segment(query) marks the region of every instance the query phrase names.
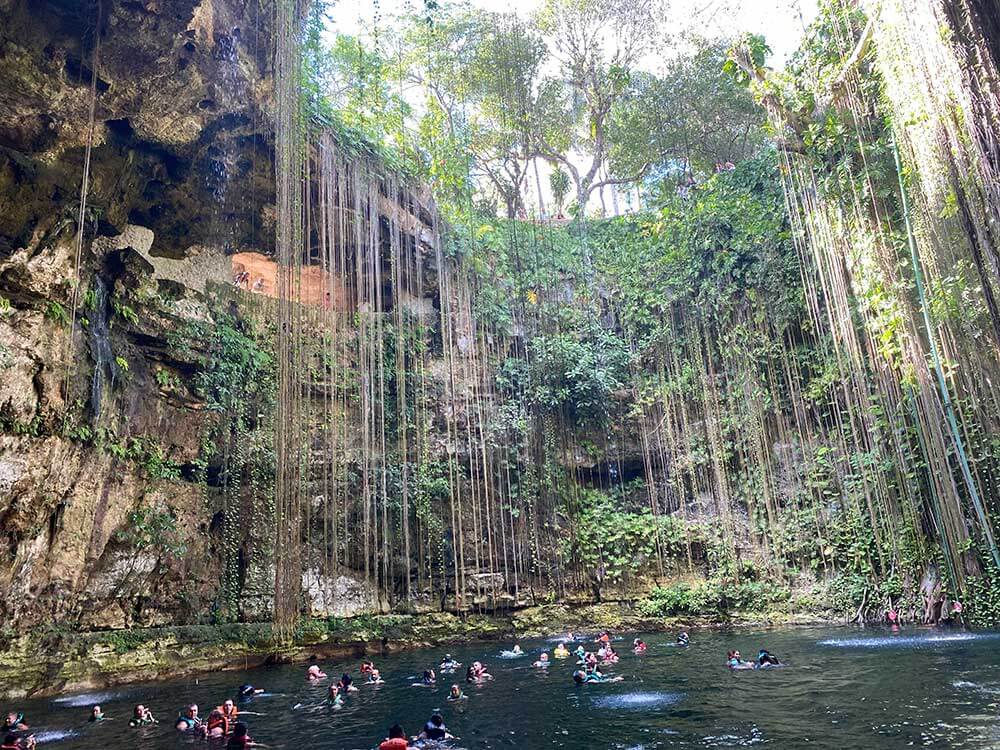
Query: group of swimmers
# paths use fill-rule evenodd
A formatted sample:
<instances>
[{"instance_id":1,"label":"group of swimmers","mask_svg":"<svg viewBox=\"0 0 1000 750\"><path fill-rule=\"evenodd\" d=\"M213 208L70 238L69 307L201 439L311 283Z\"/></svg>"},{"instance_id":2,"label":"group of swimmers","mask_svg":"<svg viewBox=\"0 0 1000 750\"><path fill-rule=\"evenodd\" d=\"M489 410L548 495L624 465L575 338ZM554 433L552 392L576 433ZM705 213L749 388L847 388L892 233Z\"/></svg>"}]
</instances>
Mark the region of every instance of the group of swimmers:
<instances>
[{"instance_id":1,"label":"group of swimmers","mask_svg":"<svg viewBox=\"0 0 1000 750\"><path fill-rule=\"evenodd\" d=\"M0 750L34 750L36 744L34 736L28 733L30 729L22 713L11 712L6 715L3 725L0 729L3 739Z\"/></svg>"},{"instance_id":2,"label":"group of swimmers","mask_svg":"<svg viewBox=\"0 0 1000 750\"><path fill-rule=\"evenodd\" d=\"M189 704L175 720L174 727L178 732L189 733L207 740L215 747L224 747L228 750L243 750L250 747L263 747L249 736L247 723L238 720L240 712L234 699L226 699L204 718L199 715L199 706L194 703ZM129 726L141 726L157 723L150 710L140 703L135 706ZM246 683L239 688L238 699L248 700L265 691Z\"/></svg>"},{"instance_id":3,"label":"group of swimmers","mask_svg":"<svg viewBox=\"0 0 1000 750\"><path fill-rule=\"evenodd\" d=\"M774 655L770 653L767 649L761 648L758 653L757 660L743 660L739 650L730 650L727 654L727 666L732 670L748 670L777 667L782 665L779 659Z\"/></svg>"}]
</instances>

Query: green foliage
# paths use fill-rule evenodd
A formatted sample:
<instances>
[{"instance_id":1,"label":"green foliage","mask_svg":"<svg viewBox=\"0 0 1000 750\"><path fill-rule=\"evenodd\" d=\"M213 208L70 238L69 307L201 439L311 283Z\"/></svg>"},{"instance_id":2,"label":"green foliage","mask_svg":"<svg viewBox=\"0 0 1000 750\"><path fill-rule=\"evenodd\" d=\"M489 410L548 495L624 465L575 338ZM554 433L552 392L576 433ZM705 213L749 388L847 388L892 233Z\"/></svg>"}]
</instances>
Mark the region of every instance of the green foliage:
<instances>
[{"instance_id":1,"label":"green foliage","mask_svg":"<svg viewBox=\"0 0 1000 750\"><path fill-rule=\"evenodd\" d=\"M710 579L699 583L679 583L669 586L655 588L647 598L640 602L640 610L645 616L656 617L685 616L726 620L733 613L746 614L750 613L767 614L788 604L790 597L789 589L770 581L732 582Z\"/></svg>"},{"instance_id":2,"label":"green foliage","mask_svg":"<svg viewBox=\"0 0 1000 750\"><path fill-rule=\"evenodd\" d=\"M44 313L47 319L58 325L65 325L69 323L69 315L63 305L56 301L49 301L46 305Z\"/></svg>"},{"instance_id":3,"label":"green foliage","mask_svg":"<svg viewBox=\"0 0 1000 750\"><path fill-rule=\"evenodd\" d=\"M174 514L170 509L146 506L138 508L130 513L123 527L116 531L115 536L117 541L135 552L152 552L159 555L182 557L186 550L186 546L181 539Z\"/></svg>"}]
</instances>

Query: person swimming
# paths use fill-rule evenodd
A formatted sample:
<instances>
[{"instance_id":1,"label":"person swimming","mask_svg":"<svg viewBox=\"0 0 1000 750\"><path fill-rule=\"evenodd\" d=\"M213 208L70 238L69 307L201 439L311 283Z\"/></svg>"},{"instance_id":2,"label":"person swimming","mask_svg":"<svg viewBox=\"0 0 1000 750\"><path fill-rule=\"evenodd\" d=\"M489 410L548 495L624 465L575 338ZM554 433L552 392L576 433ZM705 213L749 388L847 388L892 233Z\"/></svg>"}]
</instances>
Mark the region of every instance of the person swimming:
<instances>
[{"instance_id":1,"label":"person swimming","mask_svg":"<svg viewBox=\"0 0 1000 750\"><path fill-rule=\"evenodd\" d=\"M136 727L153 724L157 723L150 710L142 704L138 704L134 706L132 719L128 722L130 727Z\"/></svg>"},{"instance_id":2,"label":"person swimming","mask_svg":"<svg viewBox=\"0 0 1000 750\"><path fill-rule=\"evenodd\" d=\"M345 672L337 683L342 693L356 692L360 689L353 684L353 679L349 673Z\"/></svg>"},{"instance_id":3,"label":"person swimming","mask_svg":"<svg viewBox=\"0 0 1000 750\"><path fill-rule=\"evenodd\" d=\"M512 649L512 653L518 655L523 655L523 651L519 644L515 644Z\"/></svg>"},{"instance_id":4,"label":"person swimming","mask_svg":"<svg viewBox=\"0 0 1000 750\"><path fill-rule=\"evenodd\" d=\"M250 684L244 684L239 687L237 695L240 700L246 701L252 699L252 698L265 692L264 688L258 688Z\"/></svg>"},{"instance_id":5,"label":"person swimming","mask_svg":"<svg viewBox=\"0 0 1000 750\"><path fill-rule=\"evenodd\" d=\"M92 707L92 711L87 721L92 723L97 722L103 721L105 717L100 705L96 705Z\"/></svg>"},{"instance_id":6,"label":"person swimming","mask_svg":"<svg viewBox=\"0 0 1000 750\"><path fill-rule=\"evenodd\" d=\"M412 683L413 686L426 687L431 687L436 685L436 676L433 670L425 670L421 679L419 682Z\"/></svg>"},{"instance_id":7,"label":"person swimming","mask_svg":"<svg viewBox=\"0 0 1000 750\"><path fill-rule=\"evenodd\" d=\"M633 649L634 653L639 654L645 653L647 649L646 644L639 638L635 638L633 644Z\"/></svg>"},{"instance_id":8,"label":"person swimming","mask_svg":"<svg viewBox=\"0 0 1000 750\"><path fill-rule=\"evenodd\" d=\"M539 659L534 662L532 666L539 668L545 668L549 667L551 663L547 654L548 653L544 652L540 655Z\"/></svg>"},{"instance_id":9,"label":"person swimming","mask_svg":"<svg viewBox=\"0 0 1000 750\"><path fill-rule=\"evenodd\" d=\"M381 677L379 668L373 668L368 674L367 684L382 684L385 682Z\"/></svg>"},{"instance_id":10,"label":"person swimming","mask_svg":"<svg viewBox=\"0 0 1000 750\"><path fill-rule=\"evenodd\" d=\"M569 650L566 648L564 643L559 643L557 647L553 650L553 656L556 658L567 658L570 654Z\"/></svg>"},{"instance_id":11,"label":"person swimming","mask_svg":"<svg viewBox=\"0 0 1000 750\"><path fill-rule=\"evenodd\" d=\"M363 675L370 674L375 668L373 662L370 660L364 660L360 667L360 673Z\"/></svg>"},{"instance_id":12,"label":"person swimming","mask_svg":"<svg viewBox=\"0 0 1000 750\"><path fill-rule=\"evenodd\" d=\"M450 654L446 654L439 665L439 671L452 671L463 665L454 659Z\"/></svg>"},{"instance_id":13,"label":"person swimming","mask_svg":"<svg viewBox=\"0 0 1000 750\"><path fill-rule=\"evenodd\" d=\"M308 681L315 682L327 678L328 675L322 671L318 665L314 664L308 668L306 677Z\"/></svg>"},{"instance_id":14,"label":"person swimming","mask_svg":"<svg viewBox=\"0 0 1000 750\"><path fill-rule=\"evenodd\" d=\"M443 718L440 714L434 713L426 723L418 738L430 740L438 742L448 739L455 738L448 731Z\"/></svg>"},{"instance_id":15,"label":"person swimming","mask_svg":"<svg viewBox=\"0 0 1000 750\"><path fill-rule=\"evenodd\" d=\"M338 684L334 684L329 687L327 698L327 703L331 705L334 708L341 708L343 705L343 697L341 694L340 689Z\"/></svg>"},{"instance_id":16,"label":"person swimming","mask_svg":"<svg viewBox=\"0 0 1000 750\"><path fill-rule=\"evenodd\" d=\"M175 723L175 728L179 731L200 731L203 726L202 720L198 715L198 705L192 703L179 715Z\"/></svg>"},{"instance_id":17,"label":"person swimming","mask_svg":"<svg viewBox=\"0 0 1000 750\"><path fill-rule=\"evenodd\" d=\"M23 713L17 712L9 712L6 716L3 724L0 730L4 733L28 731L29 727L24 718Z\"/></svg>"},{"instance_id":18,"label":"person swimming","mask_svg":"<svg viewBox=\"0 0 1000 750\"><path fill-rule=\"evenodd\" d=\"M622 676L610 677L605 675L596 670L592 672L585 672L581 670L576 670L573 674L573 678L576 684L606 683L611 682L618 682L624 680Z\"/></svg>"},{"instance_id":19,"label":"person swimming","mask_svg":"<svg viewBox=\"0 0 1000 750\"><path fill-rule=\"evenodd\" d=\"M742 661L739 650L732 650L727 653L727 666L732 670L745 670L757 668L754 662Z\"/></svg>"},{"instance_id":20,"label":"person swimming","mask_svg":"<svg viewBox=\"0 0 1000 750\"><path fill-rule=\"evenodd\" d=\"M782 666L778 658L765 649L761 648L758 653L757 662L757 667Z\"/></svg>"},{"instance_id":21,"label":"person swimming","mask_svg":"<svg viewBox=\"0 0 1000 750\"><path fill-rule=\"evenodd\" d=\"M687 646L689 643L689 637L687 631L681 631L678 635L676 641L676 645L681 646Z\"/></svg>"},{"instance_id":22,"label":"person swimming","mask_svg":"<svg viewBox=\"0 0 1000 750\"><path fill-rule=\"evenodd\" d=\"M235 724L239 713L239 710L232 699L226 699L221 706L218 707L231 726Z\"/></svg>"},{"instance_id":23,"label":"person swimming","mask_svg":"<svg viewBox=\"0 0 1000 750\"><path fill-rule=\"evenodd\" d=\"M452 701L457 701L465 699L466 697L458 684L453 684L450 689L449 694L447 700Z\"/></svg>"},{"instance_id":24,"label":"person swimming","mask_svg":"<svg viewBox=\"0 0 1000 750\"><path fill-rule=\"evenodd\" d=\"M227 750L244 750L244 748L253 747L257 745L248 734L248 728L246 724L242 722L238 722L233 726L233 730L226 746Z\"/></svg>"},{"instance_id":25,"label":"person swimming","mask_svg":"<svg viewBox=\"0 0 1000 750\"><path fill-rule=\"evenodd\" d=\"M467 670L466 677L467 682L476 682L493 679L492 675L487 672L486 667L476 660Z\"/></svg>"},{"instance_id":26,"label":"person swimming","mask_svg":"<svg viewBox=\"0 0 1000 750\"><path fill-rule=\"evenodd\" d=\"M389 730L387 739L380 743L379 750L405 750L410 746L403 729L399 724L395 724Z\"/></svg>"},{"instance_id":27,"label":"person swimming","mask_svg":"<svg viewBox=\"0 0 1000 750\"><path fill-rule=\"evenodd\" d=\"M579 645L573 653L578 659L581 663L585 660L586 656L586 651L583 645Z\"/></svg>"}]
</instances>

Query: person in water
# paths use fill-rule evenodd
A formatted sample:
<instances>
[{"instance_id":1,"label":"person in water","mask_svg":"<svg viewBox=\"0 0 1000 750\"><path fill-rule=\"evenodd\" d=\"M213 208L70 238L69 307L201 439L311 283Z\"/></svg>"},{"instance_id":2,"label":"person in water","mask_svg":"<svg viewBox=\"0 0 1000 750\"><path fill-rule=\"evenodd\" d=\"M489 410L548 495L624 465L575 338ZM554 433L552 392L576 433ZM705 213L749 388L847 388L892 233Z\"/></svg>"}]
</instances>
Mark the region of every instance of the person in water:
<instances>
[{"instance_id":1,"label":"person in water","mask_svg":"<svg viewBox=\"0 0 1000 750\"><path fill-rule=\"evenodd\" d=\"M9 712L6 716L5 720L0 730L4 733L28 731L29 727L25 721L22 713Z\"/></svg>"},{"instance_id":2,"label":"person in water","mask_svg":"<svg viewBox=\"0 0 1000 750\"><path fill-rule=\"evenodd\" d=\"M136 704L133 711L133 716L129 723L129 726L136 727L157 723L150 710L142 704Z\"/></svg>"},{"instance_id":3,"label":"person in water","mask_svg":"<svg viewBox=\"0 0 1000 750\"><path fill-rule=\"evenodd\" d=\"M589 672L585 672L581 670L576 670L573 674L573 679L576 684L588 684L595 683L618 682L624 679L622 676L611 677L604 675L598 671Z\"/></svg>"},{"instance_id":4,"label":"person in water","mask_svg":"<svg viewBox=\"0 0 1000 750\"><path fill-rule=\"evenodd\" d=\"M375 668L373 662L370 660L364 660L360 667L360 671L362 675L371 674Z\"/></svg>"},{"instance_id":5,"label":"person in water","mask_svg":"<svg viewBox=\"0 0 1000 750\"><path fill-rule=\"evenodd\" d=\"M450 654L446 654L444 658L439 665L439 670L444 671L452 671L461 666L461 663L453 659L453 658Z\"/></svg>"},{"instance_id":6,"label":"person in water","mask_svg":"<svg viewBox=\"0 0 1000 750\"><path fill-rule=\"evenodd\" d=\"M543 652L540 656L539 659L534 662L532 666L539 668L546 668L550 666L550 661L547 653Z\"/></svg>"},{"instance_id":7,"label":"person in water","mask_svg":"<svg viewBox=\"0 0 1000 750\"><path fill-rule=\"evenodd\" d=\"M523 650L521 648L519 644L515 644L512 649L512 653L516 655L521 655L523 654Z\"/></svg>"},{"instance_id":8,"label":"person in water","mask_svg":"<svg viewBox=\"0 0 1000 750\"><path fill-rule=\"evenodd\" d=\"M379 746L379 750L405 750L410 746L404 730L399 724L395 724L389 730L388 736Z\"/></svg>"},{"instance_id":9,"label":"person in water","mask_svg":"<svg viewBox=\"0 0 1000 750\"><path fill-rule=\"evenodd\" d=\"M356 692L360 689L353 684L353 679L350 674L345 672L339 680L338 685L342 693Z\"/></svg>"},{"instance_id":10,"label":"person in water","mask_svg":"<svg viewBox=\"0 0 1000 750\"><path fill-rule=\"evenodd\" d=\"M218 707L229 723L230 727L236 723L239 711L232 699L226 699L221 706Z\"/></svg>"},{"instance_id":11,"label":"person in water","mask_svg":"<svg viewBox=\"0 0 1000 750\"><path fill-rule=\"evenodd\" d=\"M776 666L780 666L780 662L778 658L765 649L761 648L759 651L757 659L757 667Z\"/></svg>"},{"instance_id":12,"label":"person in water","mask_svg":"<svg viewBox=\"0 0 1000 750\"><path fill-rule=\"evenodd\" d=\"M570 654L569 650L566 648L564 643L559 643L557 647L553 650L553 656L556 658L567 658Z\"/></svg>"},{"instance_id":13,"label":"person in water","mask_svg":"<svg viewBox=\"0 0 1000 750\"><path fill-rule=\"evenodd\" d=\"M92 711L87 721L93 723L103 721L105 717L100 705L96 705L92 707Z\"/></svg>"},{"instance_id":14,"label":"person in water","mask_svg":"<svg viewBox=\"0 0 1000 750\"><path fill-rule=\"evenodd\" d=\"M327 678L327 674L321 671L320 667L314 663L308 668L306 676L308 681L314 682Z\"/></svg>"},{"instance_id":15,"label":"person in water","mask_svg":"<svg viewBox=\"0 0 1000 750\"><path fill-rule=\"evenodd\" d=\"M242 722L238 722L234 725L232 733L226 746L227 750L244 750L244 748L253 747L257 745L248 734L248 728L246 724Z\"/></svg>"},{"instance_id":16,"label":"person in water","mask_svg":"<svg viewBox=\"0 0 1000 750\"><path fill-rule=\"evenodd\" d=\"M13 732L8 732L5 736L2 745L0 745L0 750L34 750L36 745L34 737L30 736L22 738L17 734Z\"/></svg>"},{"instance_id":17,"label":"person in water","mask_svg":"<svg viewBox=\"0 0 1000 750\"><path fill-rule=\"evenodd\" d=\"M429 687L436 685L436 677L433 670L425 670L420 682L413 683L414 686Z\"/></svg>"},{"instance_id":18,"label":"person in water","mask_svg":"<svg viewBox=\"0 0 1000 750\"><path fill-rule=\"evenodd\" d=\"M381 684L385 682L381 677L379 668L373 668L369 673L367 683L370 684Z\"/></svg>"},{"instance_id":19,"label":"person in water","mask_svg":"<svg viewBox=\"0 0 1000 750\"><path fill-rule=\"evenodd\" d=\"M229 721L220 709L216 708L211 711L205 724L205 733L207 738L218 738L226 736L229 732Z\"/></svg>"},{"instance_id":20,"label":"person in water","mask_svg":"<svg viewBox=\"0 0 1000 750\"><path fill-rule=\"evenodd\" d=\"M458 684L453 684L450 689L448 699L450 701L457 701L465 699L466 697Z\"/></svg>"},{"instance_id":21,"label":"person in water","mask_svg":"<svg viewBox=\"0 0 1000 750\"><path fill-rule=\"evenodd\" d=\"M424 727L418 738L440 742L441 741L455 738L448 731L443 718L440 714L435 713L430 718Z\"/></svg>"},{"instance_id":22,"label":"person in water","mask_svg":"<svg viewBox=\"0 0 1000 750\"><path fill-rule=\"evenodd\" d=\"M677 646L687 646L689 643L689 637L687 631L683 631L678 634L676 642Z\"/></svg>"},{"instance_id":23,"label":"person in water","mask_svg":"<svg viewBox=\"0 0 1000 750\"><path fill-rule=\"evenodd\" d=\"M203 730L203 724L202 720L198 715L198 708L197 704L190 704L178 717L175 723L175 728L179 731L193 731L198 732Z\"/></svg>"},{"instance_id":24,"label":"person in water","mask_svg":"<svg viewBox=\"0 0 1000 750\"><path fill-rule=\"evenodd\" d=\"M741 658L740 650L732 650L727 653L727 666L732 670L741 670L754 669L755 665L754 662L744 661Z\"/></svg>"},{"instance_id":25,"label":"person in water","mask_svg":"<svg viewBox=\"0 0 1000 750\"><path fill-rule=\"evenodd\" d=\"M646 644L639 638L635 638L633 644L633 649L634 653L638 654L642 654L646 652L647 648Z\"/></svg>"},{"instance_id":26,"label":"person in water","mask_svg":"<svg viewBox=\"0 0 1000 750\"><path fill-rule=\"evenodd\" d=\"M586 655L586 651L583 645L579 645L574 652L574 654L581 662L585 661Z\"/></svg>"},{"instance_id":27,"label":"person in water","mask_svg":"<svg viewBox=\"0 0 1000 750\"><path fill-rule=\"evenodd\" d=\"M341 708L343 705L343 697L340 691L339 685L334 684L329 687L327 698L327 702L334 708Z\"/></svg>"},{"instance_id":28,"label":"person in water","mask_svg":"<svg viewBox=\"0 0 1000 750\"><path fill-rule=\"evenodd\" d=\"M264 688L258 688L250 684L245 684L240 686L238 693L239 700L249 700L256 696L265 692Z\"/></svg>"}]
</instances>

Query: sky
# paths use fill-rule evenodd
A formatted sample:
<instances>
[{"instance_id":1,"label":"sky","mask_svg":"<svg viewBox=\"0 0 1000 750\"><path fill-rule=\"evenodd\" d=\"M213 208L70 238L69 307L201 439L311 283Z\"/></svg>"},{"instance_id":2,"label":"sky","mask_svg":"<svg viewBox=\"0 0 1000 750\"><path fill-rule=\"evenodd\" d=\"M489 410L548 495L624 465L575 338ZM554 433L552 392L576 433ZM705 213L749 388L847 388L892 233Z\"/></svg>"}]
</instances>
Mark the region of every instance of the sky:
<instances>
[{"instance_id":1,"label":"sky","mask_svg":"<svg viewBox=\"0 0 1000 750\"><path fill-rule=\"evenodd\" d=\"M764 35L774 52L771 64L778 68L797 46L802 36L804 26L815 17L818 0L670 0L670 17L675 25L674 31L696 31L706 36L733 35L747 31ZM374 28L390 26L393 16L424 7L422 0L338 0L332 10L333 27L343 33L368 35ZM541 4L539 0L468 0L472 6L493 11L514 12L526 18Z\"/></svg>"}]
</instances>

